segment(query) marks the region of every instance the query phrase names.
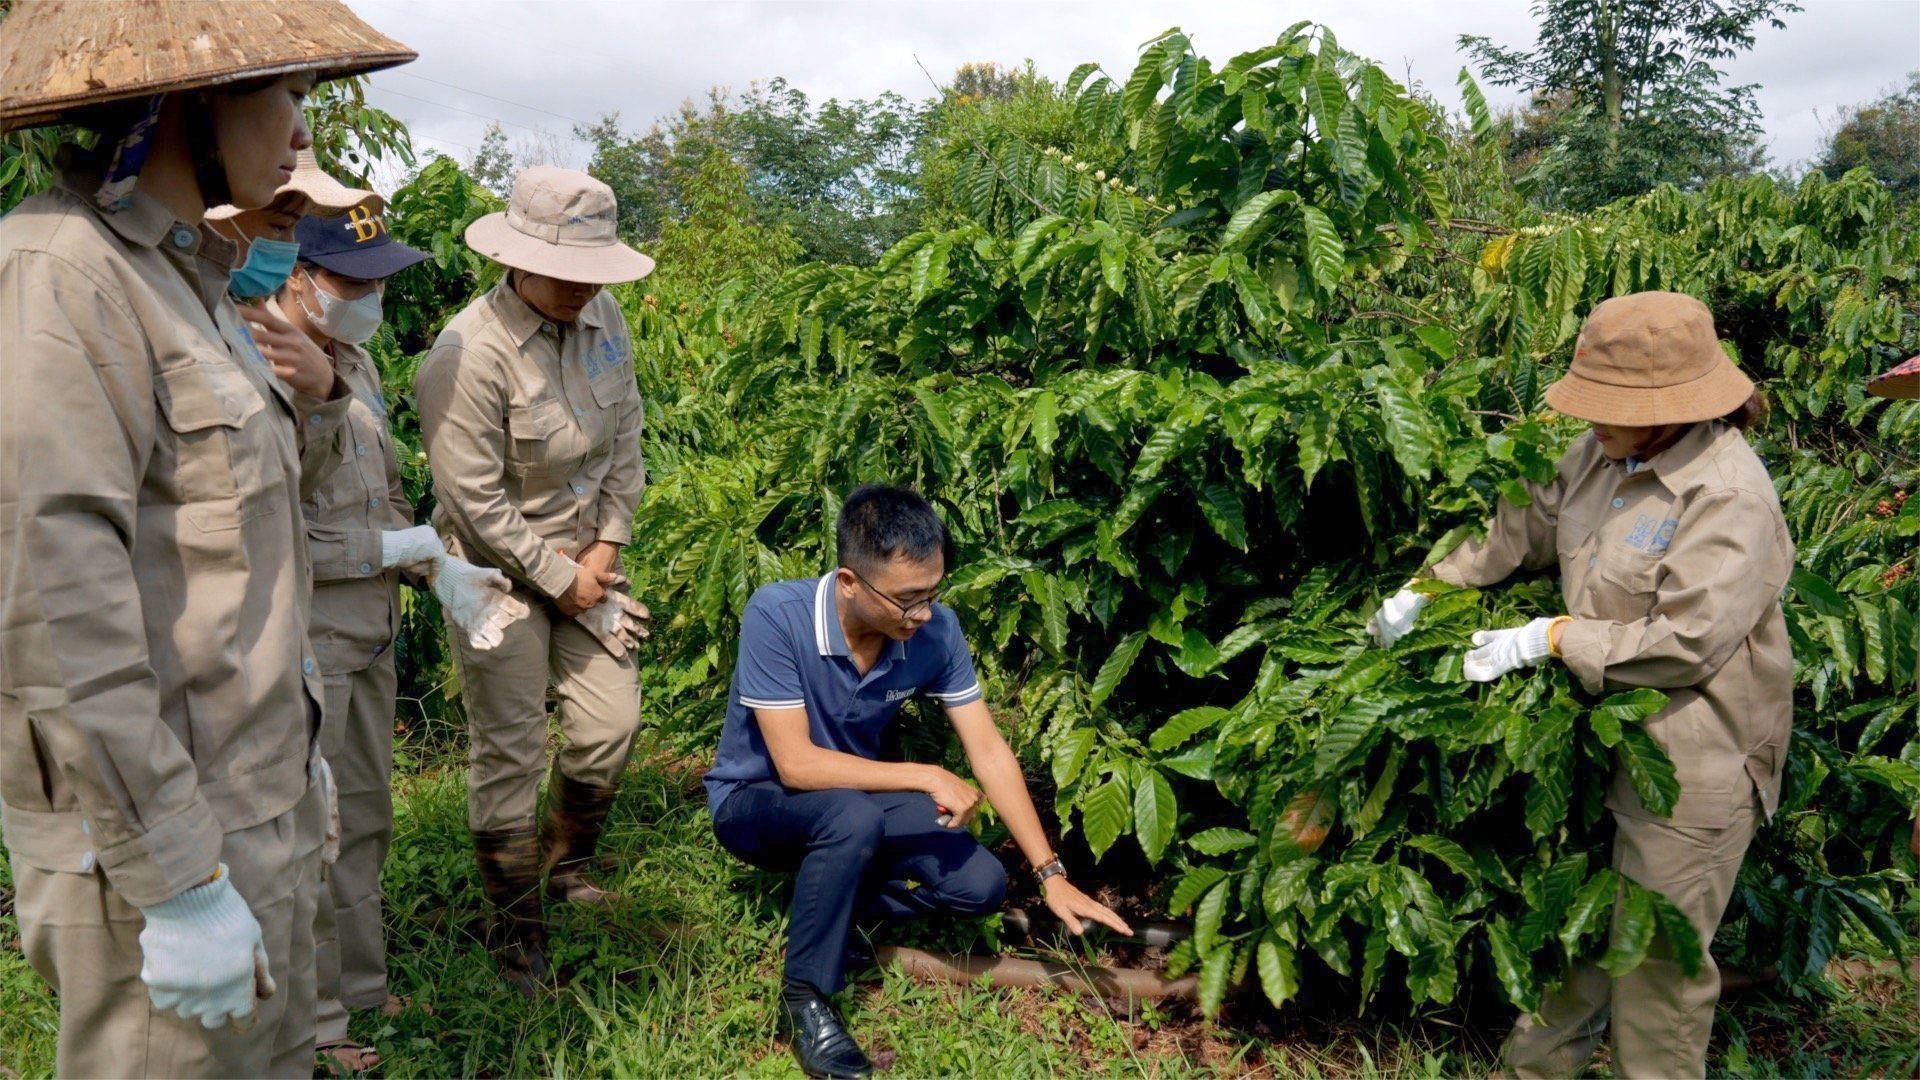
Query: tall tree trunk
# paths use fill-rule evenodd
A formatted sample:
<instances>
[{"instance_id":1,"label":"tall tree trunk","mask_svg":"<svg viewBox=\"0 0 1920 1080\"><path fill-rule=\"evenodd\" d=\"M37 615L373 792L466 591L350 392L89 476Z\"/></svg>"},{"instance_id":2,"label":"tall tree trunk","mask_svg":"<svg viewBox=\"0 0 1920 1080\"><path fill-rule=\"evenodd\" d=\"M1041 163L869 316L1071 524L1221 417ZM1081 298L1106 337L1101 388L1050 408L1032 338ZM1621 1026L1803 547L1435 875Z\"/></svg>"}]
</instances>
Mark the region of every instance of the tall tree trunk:
<instances>
[{"instance_id":1,"label":"tall tree trunk","mask_svg":"<svg viewBox=\"0 0 1920 1080\"><path fill-rule=\"evenodd\" d=\"M1622 17L1620 0L1600 0L1596 8L1595 28L1597 57L1600 74L1600 89L1605 118L1607 159L1610 169L1617 161L1620 133L1623 123L1624 80L1619 49L1620 24Z\"/></svg>"}]
</instances>

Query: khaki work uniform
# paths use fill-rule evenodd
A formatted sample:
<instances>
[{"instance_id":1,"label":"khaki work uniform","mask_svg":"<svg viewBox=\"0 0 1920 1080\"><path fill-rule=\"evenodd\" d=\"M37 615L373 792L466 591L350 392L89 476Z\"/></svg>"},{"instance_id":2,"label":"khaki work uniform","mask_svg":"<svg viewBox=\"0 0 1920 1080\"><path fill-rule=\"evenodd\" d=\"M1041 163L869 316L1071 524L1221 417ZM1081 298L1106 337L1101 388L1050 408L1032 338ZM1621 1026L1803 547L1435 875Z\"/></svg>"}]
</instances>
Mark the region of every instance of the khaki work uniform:
<instances>
[{"instance_id":1,"label":"khaki work uniform","mask_svg":"<svg viewBox=\"0 0 1920 1080\"><path fill-rule=\"evenodd\" d=\"M1460 586L1491 585L1521 567L1559 566L1569 622L1561 626L1559 646L1565 664L1590 694L1653 686L1669 695L1668 705L1646 722L1646 730L1673 760L1682 793L1668 818L1644 808L1623 769L1616 769L1606 801L1618 824L1613 864L1623 875L1675 902L1709 945L1760 817L1776 810L1792 715L1792 658L1780 597L1793 566L1793 549L1770 478L1738 429L1707 421L1633 472L1606 458L1590 434L1574 442L1547 485L1529 485L1532 503L1522 508L1503 500L1484 540L1464 545L1432 566L1433 575ZM1611 1011L1616 1068L1623 1076L1702 1077L1720 981L1711 956L1691 979L1659 950L1618 980L1590 964L1574 971L1565 986L1516 1027L1503 1055L1519 1076L1569 1076L1582 1070Z\"/></svg>"},{"instance_id":2,"label":"khaki work uniform","mask_svg":"<svg viewBox=\"0 0 1920 1080\"><path fill-rule=\"evenodd\" d=\"M348 399L298 399L273 377L225 295L234 245L173 215L144 192L116 214L97 210L89 194L98 180L75 174L0 219L0 821L11 857L24 954L60 995L57 1070L68 1075L307 1075L311 1072L314 969L311 905L325 810L310 775L324 686L307 634L310 575L299 496L301 428L324 440L343 421ZM140 910L207 881L222 861L260 923L278 993L258 1006L259 1022L244 1034L155 1011L140 980Z\"/></svg>"},{"instance_id":3,"label":"khaki work uniform","mask_svg":"<svg viewBox=\"0 0 1920 1080\"><path fill-rule=\"evenodd\" d=\"M338 860L326 870L317 928L319 999L318 1038L322 1044L347 1036L347 1011L377 1007L388 997L380 875L392 836L392 743L397 684L393 647L399 627L399 571L382 569L382 533L411 527L413 511L405 496L387 417L386 403L377 366L363 348L339 341L329 343L336 369L353 397L331 447L309 447L309 453L330 451L344 462L308 495L303 507L314 579L310 635L326 688L320 742L338 791L341 836Z\"/></svg>"},{"instance_id":4,"label":"khaki work uniform","mask_svg":"<svg viewBox=\"0 0 1920 1080\"><path fill-rule=\"evenodd\" d=\"M583 627L550 603L573 584L576 564L568 557L597 540L626 545L644 481L640 442L642 411L624 318L612 296L596 295L570 327L546 321L505 281L459 313L440 334L416 377L417 399L438 502L435 518L457 556L506 572L533 613L506 628L502 644L486 653L470 649L462 632L453 631L470 722L469 823L475 831L495 831L533 823L546 743L546 687L550 676L560 703L559 727L567 740L555 767L573 780L605 787L618 785L640 719L639 691L634 656L616 659Z\"/></svg>"}]
</instances>

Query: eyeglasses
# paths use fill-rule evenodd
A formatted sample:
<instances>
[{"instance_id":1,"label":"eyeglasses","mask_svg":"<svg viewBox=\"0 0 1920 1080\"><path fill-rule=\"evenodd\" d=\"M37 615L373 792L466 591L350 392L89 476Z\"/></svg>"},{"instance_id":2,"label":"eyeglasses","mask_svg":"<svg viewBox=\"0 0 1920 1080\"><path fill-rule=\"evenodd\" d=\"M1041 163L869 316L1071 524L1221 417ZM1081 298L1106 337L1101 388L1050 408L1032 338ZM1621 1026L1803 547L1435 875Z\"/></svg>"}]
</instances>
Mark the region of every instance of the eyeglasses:
<instances>
[{"instance_id":1,"label":"eyeglasses","mask_svg":"<svg viewBox=\"0 0 1920 1080\"><path fill-rule=\"evenodd\" d=\"M930 610L931 606L939 599L941 592L937 589L924 599L908 604L902 602L880 590L865 579L857 570L847 567L848 571L873 594L884 600L898 612L903 621L912 619L924 611Z\"/></svg>"}]
</instances>

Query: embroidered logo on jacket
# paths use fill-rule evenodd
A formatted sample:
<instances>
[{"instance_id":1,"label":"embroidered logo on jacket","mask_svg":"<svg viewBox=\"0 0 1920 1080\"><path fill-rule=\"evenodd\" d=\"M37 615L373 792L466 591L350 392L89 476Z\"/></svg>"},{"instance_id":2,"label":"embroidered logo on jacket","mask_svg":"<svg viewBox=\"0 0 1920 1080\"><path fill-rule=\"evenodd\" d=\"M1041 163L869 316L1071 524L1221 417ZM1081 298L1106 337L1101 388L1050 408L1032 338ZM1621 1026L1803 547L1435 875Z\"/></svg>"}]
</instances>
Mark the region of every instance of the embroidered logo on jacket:
<instances>
[{"instance_id":1,"label":"embroidered logo on jacket","mask_svg":"<svg viewBox=\"0 0 1920 1080\"><path fill-rule=\"evenodd\" d=\"M1622 539L1622 544L1655 555L1664 554L1669 548L1677 527L1677 519L1666 519L1657 523L1650 515L1640 514L1636 518L1631 529Z\"/></svg>"},{"instance_id":2,"label":"embroidered logo on jacket","mask_svg":"<svg viewBox=\"0 0 1920 1080\"><path fill-rule=\"evenodd\" d=\"M598 376L602 371L615 369L621 366L625 350L625 343L623 339L610 337L603 340L596 346L583 351L583 361L589 379Z\"/></svg>"}]
</instances>

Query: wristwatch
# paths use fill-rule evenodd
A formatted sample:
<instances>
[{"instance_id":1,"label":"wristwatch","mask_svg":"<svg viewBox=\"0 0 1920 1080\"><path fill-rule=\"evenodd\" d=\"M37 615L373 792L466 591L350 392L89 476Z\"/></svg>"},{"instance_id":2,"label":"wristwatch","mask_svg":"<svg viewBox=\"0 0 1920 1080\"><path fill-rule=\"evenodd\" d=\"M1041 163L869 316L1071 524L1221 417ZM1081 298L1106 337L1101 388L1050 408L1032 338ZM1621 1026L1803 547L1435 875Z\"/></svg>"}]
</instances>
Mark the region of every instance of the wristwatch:
<instances>
[{"instance_id":1,"label":"wristwatch","mask_svg":"<svg viewBox=\"0 0 1920 1080\"><path fill-rule=\"evenodd\" d=\"M1066 877L1066 870L1060 858L1056 856L1040 866L1034 871L1036 878L1036 884L1043 885L1046 880L1055 876Z\"/></svg>"}]
</instances>

